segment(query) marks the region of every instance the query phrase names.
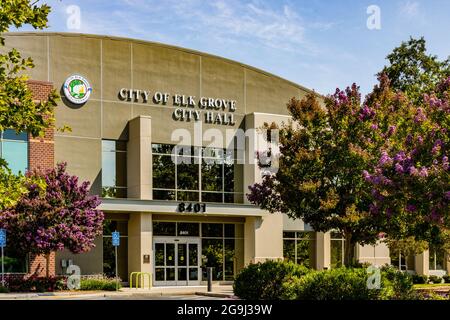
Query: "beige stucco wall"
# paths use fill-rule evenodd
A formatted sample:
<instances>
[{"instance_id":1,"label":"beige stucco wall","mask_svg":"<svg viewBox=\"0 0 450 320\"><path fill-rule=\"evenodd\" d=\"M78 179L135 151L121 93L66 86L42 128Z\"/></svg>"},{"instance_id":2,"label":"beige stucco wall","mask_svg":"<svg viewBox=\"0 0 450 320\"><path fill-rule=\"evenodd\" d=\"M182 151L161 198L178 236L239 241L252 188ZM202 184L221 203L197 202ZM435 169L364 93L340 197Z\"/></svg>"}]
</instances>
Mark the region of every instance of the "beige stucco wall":
<instances>
[{"instance_id":1,"label":"beige stucco wall","mask_svg":"<svg viewBox=\"0 0 450 320\"><path fill-rule=\"evenodd\" d=\"M424 252L420 254L415 256L415 272L420 275L428 275L429 273L429 250L425 250Z\"/></svg>"},{"instance_id":2,"label":"beige stucco wall","mask_svg":"<svg viewBox=\"0 0 450 320\"><path fill-rule=\"evenodd\" d=\"M257 112L259 113L252 113L245 116L245 127L247 139L245 155L246 159L244 167L244 192L247 192L247 187L257 182L261 182L262 179L261 170L258 166L255 156L256 152L266 150L267 145L264 140L261 139L261 136L258 137L260 130L264 125L266 123L271 124L272 122L281 125L289 121L290 117L286 115L279 115ZM247 199L245 197L245 203L249 203Z\"/></svg>"},{"instance_id":3,"label":"beige stucco wall","mask_svg":"<svg viewBox=\"0 0 450 320\"><path fill-rule=\"evenodd\" d=\"M283 223L282 214L271 214L263 217L246 217L245 223L244 234L245 239L244 244L245 248L244 253L245 253L244 258L245 264L261 262L267 260L272 260L283 259L283 253L282 230Z\"/></svg>"},{"instance_id":4,"label":"beige stucco wall","mask_svg":"<svg viewBox=\"0 0 450 320\"><path fill-rule=\"evenodd\" d=\"M152 138L154 142L171 143L171 131L177 128L185 128L192 132L194 128L194 122L181 122L172 119L173 106L149 103L120 101L117 94L121 88L130 88L181 94L229 99L236 100L235 126L226 126L203 124L203 129L216 128L225 134L225 130L243 128L245 115L254 112L261 112L287 114L286 103L292 97L302 97L307 93L307 89L268 73L230 60L187 49L149 42L111 37L62 33L10 33L6 35L6 49L15 47L26 56L32 56L37 66L28 73L33 79L50 81L54 83L56 90L60 91L63 83L68 76L77 73L87 78L94 90L88 102L82 106L75 106L68 103L64 97L58 104L56 116L58 126L67 125L73 128L71 132L57 133L55 147L56 161L68 161L69 170L84 180L95 182L94 191L99 193L101 172L101 139L128 139L128 121L140 115L148 115L152 117ZM91 152L84 152L87 147Z\"/></svg>"},{"instance_id":5,"label":"beige stucco wall","mask_svg":"<svg viewBox=\"0 0 450 320\"><path fill-rule=\"evenodd\" d=\"M315 268L318 270L330 269L331 265L331 233L329 232L323 233L325 232L316 232L316 259Z\"/></svg>"},{"instance_id":6,"label":"beige stucco wall","mask_svg":"<svg viewBox=\"0 0 450 320\"><path fill-rule=\"evenodd\" d=\"M56 254L56 274L61 275L66 275L66 268L63 268L61 264L61 260L72 260L72 264L80 267L81 275L103 274L103 241L100 235L95 241L95 247L89 251L85 253L81 254L74 254L67 250L59 251Z\"/></svg>"},{"instance_id":7,"label":"beige stucco wall","mask_svg":"<svg viewBox=\"0 0 450 320\"><path fill-rule=\"evenodd\" d=\"M151 134L152 124L150 116L139 116L129 121L129 140L127 146L127 193L128 198L152 200L152 174L152 138Z\"/></svg>"},{"instance_id":8,"label":"beige stucco wall","mask_svg":"<svg viewBox=\"0 0 450 320\"><path fill-rule=\"evenodd\" d=\"M375 246L371 245L364 245L366 246L358 245L356 247L356 258L358 262L364 263L366 262L375 265L381 266L386 264L390 264L390 260L389 249L385 243L379 241Z\"/></svg>"},{"instance_id":9,"label":"beige stucco wall","mask_svg":"<svg viewBox=\"0 0 450 320\"><path fill-rule=\"evenodd\" d=\"M151 258L153 253L152 244L152 214L148 213L137 213L135 214L130 214L130 218L128 222L128 273L135 272L145 272L152 273L152 263L144 263L143 255L150 255Z\"/></svg>"}]
</instances>

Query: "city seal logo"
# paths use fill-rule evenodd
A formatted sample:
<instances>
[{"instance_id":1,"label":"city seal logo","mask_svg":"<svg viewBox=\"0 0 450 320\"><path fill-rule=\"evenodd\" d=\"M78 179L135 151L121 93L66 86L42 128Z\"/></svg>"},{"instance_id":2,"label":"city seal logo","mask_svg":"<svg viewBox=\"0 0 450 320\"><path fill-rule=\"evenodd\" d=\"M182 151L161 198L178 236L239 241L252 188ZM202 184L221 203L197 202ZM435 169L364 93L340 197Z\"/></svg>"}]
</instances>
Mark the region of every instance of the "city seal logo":
<instances>
[{"instance_id":1,"label":"city seal logo","mask_svg":"<svg viewBox=\"0 0 450 320\"><path fill-rule=\"evenodd\" d=\"M65 97L71 102L75 104L82 104L86 102L89 98L92 91L92 89L88 81L83 77L79 75L73 75L68 77L63 85L63 89Z\"/></svg>"}]
</instances>

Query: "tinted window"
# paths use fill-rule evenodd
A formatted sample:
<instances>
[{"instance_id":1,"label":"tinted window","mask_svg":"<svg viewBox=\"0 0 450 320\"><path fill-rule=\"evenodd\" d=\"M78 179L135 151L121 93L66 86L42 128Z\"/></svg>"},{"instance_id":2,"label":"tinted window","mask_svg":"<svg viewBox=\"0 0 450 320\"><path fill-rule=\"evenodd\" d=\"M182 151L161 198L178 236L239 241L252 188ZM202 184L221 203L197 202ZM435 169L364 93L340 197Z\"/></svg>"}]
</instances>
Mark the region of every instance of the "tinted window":
<instances>
[{"instance_id":1,"label":"tinted window","mask_svg":"<svg viewBox=\"0 0 450 320\"><path fill-rule=\"evenodd\" d=\"M153 225L153 235L156 236L175 236L176 234L176 226L175 222L154 222Z\"/></svg>"}]
</instances>

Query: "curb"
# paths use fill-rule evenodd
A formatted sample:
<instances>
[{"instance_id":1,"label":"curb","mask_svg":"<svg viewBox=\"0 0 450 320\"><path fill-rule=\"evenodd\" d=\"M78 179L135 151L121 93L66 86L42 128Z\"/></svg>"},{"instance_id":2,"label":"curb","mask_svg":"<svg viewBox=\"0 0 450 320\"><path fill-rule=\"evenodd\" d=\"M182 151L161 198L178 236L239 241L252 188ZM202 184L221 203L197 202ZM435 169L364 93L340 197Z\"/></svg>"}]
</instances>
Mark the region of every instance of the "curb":
<instances>
[{"instance_id":1,"label":"curb","mask_svg":"<svg viewBox=\"0 0 450 320\"><path fill-rule=\"evenodd\" d=\"M8 293L0 294L0 300L12 300L25 299L42 298L51 300L56 299L83 299L93 297L122 297L126 296L130 297L137 296L160 297L176 295L181 296L192 296L196 295L209 297L234 299L238 298L233 295L234 294L215 292L189 291L148 292L112 291L93 291L84 293L78 292L54 292L32 293Z\"/></svg>"},{"instance_id":2,"label":"curb","mask_svg":"<svg viewBox=\"0 0 450 320\"><path fill-rule=\"evenodd\" d=\"M209 297L222 298L226 298L233 299L237 298L233 295L224 293L210 292L196 292L193 294L197 295Z\"/></svg>"},{"instance_id":3,"label":"curb","mask_svg":"<svg viewBox=\"0 0 450 320\"><path fill-rule=\"evenodd\" d=\"M9 300L26 299L43 297L50 298L58 299L73 298L77 299L77 298L81 299L84 297L90 297L105 296L106 292L102 292L80 293L66 293L62 292L60 293L49 292L45 293L34 293L12 294L8 294L0 295L0 300Z\"/></svg>"}]
</instances>

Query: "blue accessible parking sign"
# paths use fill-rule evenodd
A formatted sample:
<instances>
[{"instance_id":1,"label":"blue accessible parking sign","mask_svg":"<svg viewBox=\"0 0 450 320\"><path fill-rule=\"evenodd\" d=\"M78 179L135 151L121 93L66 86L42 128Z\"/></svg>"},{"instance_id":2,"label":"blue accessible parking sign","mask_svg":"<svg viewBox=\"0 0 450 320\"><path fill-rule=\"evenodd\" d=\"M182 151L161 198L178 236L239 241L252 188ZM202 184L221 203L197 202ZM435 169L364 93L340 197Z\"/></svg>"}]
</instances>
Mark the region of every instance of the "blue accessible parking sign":
<instances>
[{"instance_id":1,"label":"blue accessible parking sign","mask_svg":"<svg viewBox=\"0 0 450 320\"><path fill-rule=\"evenodd\" d=\"M114 232L112 232L112 245L114 246L115 250L115 262L116 280L116 292L118 289L118 284L119 280L118 275L118 260L117 262L118 257L117 255L118 247L120 244L120 233L116 231Z\"/></svg>"},{"instance_id":2,"label":"blue accessible parking sign","mask_svg":"<svg viewBox=\"0 0 450 320\"><path fill-rule=\"evenodd\" d=\"M0 229L0 239L1 257L1 282L3 287L5 286L4 273L4 248L6 245L6 230L4 229Z\"/></svg>"},{"instance_id":3,"label":"blue accessible parking sign","mask_svg":"<svg viewBox=\"0 0 450 320\"><path fill-rule=\"evenodd\" d=\"M116 247L120 245L120 233L116 231L114 232L112 232L112 245Z\"/></svg>"},{"instance_id":4,"label":"blue accessible parking sign","mask_svg":"<svg viewBox=\"0 0 450 320\"><path fill-rule=\"evenodd\" d=\"M2 247L2 248L6 246L6 230L4 229L0 229L0 247Z\"/></svg>"}]
</instances>

